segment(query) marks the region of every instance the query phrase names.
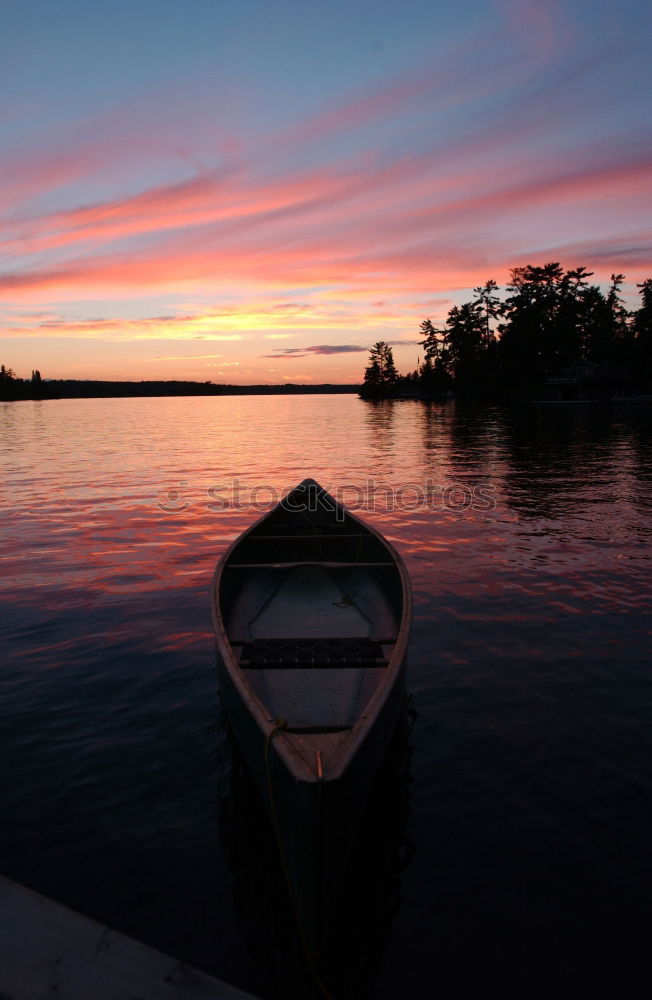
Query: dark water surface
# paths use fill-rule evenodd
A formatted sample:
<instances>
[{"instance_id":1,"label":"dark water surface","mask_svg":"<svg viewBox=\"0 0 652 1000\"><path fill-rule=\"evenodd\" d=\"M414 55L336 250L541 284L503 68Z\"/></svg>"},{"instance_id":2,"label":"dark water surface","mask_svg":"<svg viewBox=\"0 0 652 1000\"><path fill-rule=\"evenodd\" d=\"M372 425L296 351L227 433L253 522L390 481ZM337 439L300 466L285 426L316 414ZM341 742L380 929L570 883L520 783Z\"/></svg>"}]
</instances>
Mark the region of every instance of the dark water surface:
<instances>
[{"instance_id":1,"label":"dark water surface","mask_svg":"<svg viewBox=\"0 0 652 1000\"><path fill-rule=\"evenodd\" d=\"M211 573L222 550L255 516L241 501L266 501L310 474L361 510L403 553L414 583L415 617L408 672L412 708L394 769L384 775L359 860L379 865L360 878L359 894L367 899L343 918L341 948L354 967L349 994L377 998L475 997L494 987L509 995L648 996L652 842L652 674L651 659L652 411L647 407L526 408L512 412L406 401L365 403L351 396L261 398L71 400L1 404L3 485L2 530L2 669L0 673L0 872L81 911L255 993L292 995L278 970L293 963L274 925L282 925L283 902L258 805L232 752L219 707L208 596ZM236 479L241 510L232 503Z\"/></svg>"}]
</instances>

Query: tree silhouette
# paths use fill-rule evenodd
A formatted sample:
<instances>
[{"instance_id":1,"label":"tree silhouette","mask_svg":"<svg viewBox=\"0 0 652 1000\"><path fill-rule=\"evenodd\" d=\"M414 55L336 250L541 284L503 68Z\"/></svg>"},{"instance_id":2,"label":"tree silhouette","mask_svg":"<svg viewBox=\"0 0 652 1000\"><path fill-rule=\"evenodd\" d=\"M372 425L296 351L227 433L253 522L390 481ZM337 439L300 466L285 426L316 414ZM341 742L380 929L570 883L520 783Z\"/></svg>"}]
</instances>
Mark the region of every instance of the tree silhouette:
<instances>
[{"instance_id":1,"label":"tree silhouette","mask_svg":"<svg viewBox=\"0 0 652 1000\"><path fill-rule=\"evenodd\" d=\"M385 387L394 385L398 377L394 361L392 349L386 342L380 341L373 345L370 351L369 364L365 371L364 381L368 386Z\"/></svg>"},{"instance_id":2,"label":"tree silhouette","mask_svg":"<svg viewBox=\"0 0 652 1000\"><path fill-rule=\"evenodd\" d=\"M435 329L430 319L424 319L420 326L420 333L422 338L420 342L424 349L424 361L434 363L435 359L440 356L440 332Z\"/></svg>"},{"instance_id":3,"label":"tree silhouette","mask_svg":"<svg viewBox=\"0 0 652 1000\"><path fill-rule=\"evenodd\" d=\"M421 386L432 385L435 368L446 372L454 382L455 392L482 397L526 395L540 389L546 378L562 375L566 369L580 362L590 362L602 369L602 381L625 381L631 376L640 385L652 388L652 278L638 285L642 298L641 307L633 313L628 313L620 294L625 275L614 273L607 293L595 284L591 284L592 273L582 266L566 270L555 261L537 266L528 264L511 269L506 299L501 303L496 282L492 280L474 288L474 301L454 306L449 312L444 331L437 330L429 318L419 327L426 356L421 371ZM491 326L499 319L495 331Z\"/></svg>"},{"instance_id":4,"label":"tree silhouette","mask_svg":"<svg viewBox=\"0 0 652 1000\"><path fill-rule=\"evenodd\" d=\"M652 277L639 284L641 307L633 312L627 310L620 291L626 276L613 272L607 292L591 282L593 275L584 265L566 269L557 261L512 268L505 300L501 302L497 283L492 279L473 289L474 300L451 307L444 326L438 330L429 317L421 322L419 331L425 359L416 376L422 395L444 394L452 386L457 394L478 398L527 397L541 391L547 379L561 376L592 381L606 398L632 384L652 392ZM386 378L382 350L386 345L381 342L373 347L364 382L377 387L377 395L388 394L388 383L414 394L415 376L397 377L392 363L390 377ZM579 375L566 374L572 367Z\"/></svg>"},{"instance_id":5,"label":"tree silhouette","mask_svg":"<svg viewBox=\"0 0 652 1000\"><path fill-rule=\"evenodd\" d=\"M464 390L474 381L479 369L485 347L485 338L486 326L481 304L477 301L453 307L449 312L446 324L448 331L448 347L451 370L457 387Z\"/></svg>"},{"instance_id":6,"label":"tree silhouette","mask_svg":"<svg viewBox=\"0 0 652 1000\"><path fill-rule=\"evenodd\" d=\"M423 392L427 395L436 395L445 393L451 388L452 382L450 366L450 352L448 342L448 329L436 329L429 318L420 324L421 344L424 349L424 361L419 370L419 378Z\"/></svg>"},{"instance_id":7,"label":"tree silhouette","mask_svg":"<svg viewBox=\"0 0 652 1000\"><path fill-rule=\"evenodd\" d=\"M633 324L634 340L634 357L638 372L644 382L652 380L652 279L647 279L636 287L640 289L642 302L641 306L634 314Z\"/></svg>"},{"instance_id":8,"label":"tree silhouette","mask_svg":"<svg viewBox=\"0 0 652 1000\"><path fill-rule=\"evenodd\" d=\"M365 384L371 387L379 386L382 384L381 369L379 361L376 357L372 357L368 366L365 371L364 380Z\"/></svg>"},{"instance_id":9,"label":"tree silhouette","mask_svg":"<svg viewBox=\"0 0 652 1000\"><path fill-rule=\"evenodd\" d=\"M493 338L489 321L499 318L501 308L500 299L495 293L499 287L494 279L489 279L484 285L474 288L474 293L480 306L484 310L485 318L485 331L484 335L487 347Z\"/></svg>"},{"instance_id":10,"label":"tree silhouette","mask_svg":"<svg viewBox=\"0 0 652 1000\"><path fill-rule=\"evenodd\" d=\"M611 274L611 284L607 298L607 303L611 314L614 337L617 341L628 340L629 316L620 294L621 287L625 279L625 274Z\"/></svg>"},{"instance_id":11,"label":"tree silhouette","mask_svg":"<svg viewBox=\"0 0 652 1000\"><path fill-rule=\"evenodd\" d=\"M506 322L499 326L502 364L511 379L537 380L558 372L562 367L580 356L582 335L581 299L586 289L588 273L583 267L566 273L559 262L550 262L542 266L529 265L512 269L509 290L511 294L503 305L502 315Z\"/></svg>"}]
</instances>

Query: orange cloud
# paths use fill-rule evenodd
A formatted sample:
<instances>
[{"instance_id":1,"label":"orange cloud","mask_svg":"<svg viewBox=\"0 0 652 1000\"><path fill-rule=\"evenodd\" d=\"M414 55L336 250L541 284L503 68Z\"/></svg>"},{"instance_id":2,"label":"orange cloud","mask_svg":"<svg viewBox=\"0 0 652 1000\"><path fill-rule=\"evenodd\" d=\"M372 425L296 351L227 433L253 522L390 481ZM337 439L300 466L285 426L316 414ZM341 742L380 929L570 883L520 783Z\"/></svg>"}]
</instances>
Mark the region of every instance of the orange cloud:
<instances>
[{"instance_id":1,"label":"orange cloud","mask_svg":"<svg viewBox=\"0 0 652 1000\"><path fill-rule=\"evenodd\" d=\"M293 336L292 332L266 332L272 327L285 327L299 331L307 329L347 330L360 322L360 311L353 306L331 309L328 305L272 302L264 304L246 304L230 307L209 307L197 313L179 313L174 315L133 318L94 318L83 320L68 320L60 318L43 318L36 322L29 319L16 319L4 331L6 336L23 337L27 335L36 337L51 336L93 340L97 338L107 341L202 339L219 342L240 342L260 334L266 339L286 339ZM373 321L404 328L405 315L393 315L376 310Z\"/></svg>"}]
</instances>

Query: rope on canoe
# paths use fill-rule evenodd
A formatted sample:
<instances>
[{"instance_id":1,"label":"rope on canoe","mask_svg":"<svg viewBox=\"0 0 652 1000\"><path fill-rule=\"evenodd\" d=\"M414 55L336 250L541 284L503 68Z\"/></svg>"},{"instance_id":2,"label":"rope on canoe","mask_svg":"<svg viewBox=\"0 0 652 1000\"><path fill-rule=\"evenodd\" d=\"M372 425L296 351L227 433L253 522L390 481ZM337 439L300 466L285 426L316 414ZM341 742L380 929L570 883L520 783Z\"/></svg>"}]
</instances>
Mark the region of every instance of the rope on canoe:
<instances>
[{"instance_id":1,"label":"rope on canoe","mask_svg":"<svg viewBox=\"0 0 652 1000\"><path fill-rule=\"evenodd\" d=\"M287 889L290 898L302 948L311 974L322 996L327 1000L335 1000L322 980L317 969L316 957L304 932L299 905L289 872L285 850L281 836L271 771L271 746L273 738L277 733L288 729L288 720L283 718L275 718L274 726L269 732L265 742L264 759L268 796L270 802L272 822Z\"/></svg>"}]
</instances>

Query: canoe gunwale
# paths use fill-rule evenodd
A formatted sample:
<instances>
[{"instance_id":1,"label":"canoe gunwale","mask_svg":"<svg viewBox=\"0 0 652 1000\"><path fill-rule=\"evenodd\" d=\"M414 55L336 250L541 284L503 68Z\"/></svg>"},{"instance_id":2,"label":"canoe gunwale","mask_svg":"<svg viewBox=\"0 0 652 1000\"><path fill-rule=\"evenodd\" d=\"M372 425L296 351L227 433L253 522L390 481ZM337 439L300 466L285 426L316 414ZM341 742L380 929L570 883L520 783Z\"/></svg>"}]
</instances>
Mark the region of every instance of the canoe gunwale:
<instances>
[{"instance_id":1,"label":"canoe gunwale","mask_svg":"<svg viewBox=\"0 0 652 1000\"><path fill-rule=\"evenodd\" d=\"M257 724L265 745L273 738L275 750L294 779L304 784L331 783L339 780L357 754L391 694L392 689L400 680L404 671L412 613L412 596L410 582L403 560L392 544L374 528L339 503L310 478L290 491L279 504L259 517L242 533L231 542L220 558L213 575L211 590L212 617L221 664L237 694ZM402 605L396 636L385 645L393 644L381 680L339 746L331 755L327 772L322 776L312 769L294 744L292 735L279 728L279 721L271 716L249 684L233 647L242 645L240 639L229 637L220 604L220 592L225 570L286 569L294 566L320 566L326 568L360 567L365 569L395 567L400 577ZM390 557L382 562L330 561L315 559L285 563L273 561L257 563L230 563L231 557L239 546L256 535L262 524L278 510L296 489L314 485L319 489L319 496L333 505L333 511L346 518L349 525L358 528L356 532L342 531L337 538L373 537ZM263 539L276 537L272 535L258 535ZM291 536L295 540L304 537L299 534ZM309 539L316 537L311 533L304 536ZM285 506L286 514L294 513Z\"/></svg>"}]
</instances>

